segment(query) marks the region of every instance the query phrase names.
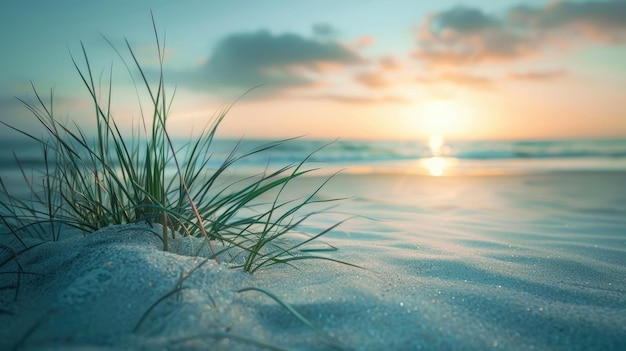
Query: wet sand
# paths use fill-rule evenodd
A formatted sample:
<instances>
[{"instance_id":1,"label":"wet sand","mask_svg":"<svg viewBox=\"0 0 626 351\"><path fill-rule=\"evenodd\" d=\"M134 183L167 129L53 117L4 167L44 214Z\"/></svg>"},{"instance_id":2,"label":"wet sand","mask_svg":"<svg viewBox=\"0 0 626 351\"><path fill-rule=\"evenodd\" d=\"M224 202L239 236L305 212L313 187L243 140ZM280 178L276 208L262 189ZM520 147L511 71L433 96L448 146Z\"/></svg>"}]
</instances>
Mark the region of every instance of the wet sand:
<instances>
[{"instance_id":1,"label":"wet sand","mask_svg":"<svg viewBox=\"0 0 626 351\"><path fill-rule=\"evenodd\" d=\"M626 174L621 172L555 172L546 174L436 177L394 174L339 175L320 194L320 198L351 196L333 212L310 221L311 231L327 227L353 213L361 216L348 221L323 239L341 250L320 254L359 265L362 269L319 260L299 261L293 267L276 265L262 270L251 276L209 261L178 285L178 280L204 260L194 255L202 240L180 239L170 254L160 251L160 240L143 225L108 228L87 237L42 244L20 255L19 262L27 273L20 277L18 300L14 301L17 274L0 274L0 326L0 348L47 349L201 349L234 350L263 349L245 340L250 338L287 349L324 350L343 346L358 350L480 349L533 350L597 350L620 349L626 336ZM312 330L267 296L256 291L235 292L252 285L275 293L320 329ZM312 177L290 191L295 196L322 180ZM183 288L151 309L151 305L178 287ZM18 268L13 263L2 266L2 272L15 272Z\"/></svg>"}]
</instances>

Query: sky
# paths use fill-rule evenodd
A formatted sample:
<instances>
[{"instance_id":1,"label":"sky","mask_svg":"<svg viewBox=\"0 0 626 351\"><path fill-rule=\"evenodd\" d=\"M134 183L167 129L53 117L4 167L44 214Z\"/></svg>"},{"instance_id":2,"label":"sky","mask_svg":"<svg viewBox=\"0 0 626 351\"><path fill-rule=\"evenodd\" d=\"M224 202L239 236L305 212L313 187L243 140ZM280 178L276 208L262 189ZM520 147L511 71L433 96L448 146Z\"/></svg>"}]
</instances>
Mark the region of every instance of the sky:
<instances>
[{"instance_id":1,"label":"sky","mask_svg":"<svg viewBox=\"0 0 626 351\"><path fill-rule=\"evenodd\" d=\"M0 121L30 132L37 122L20 100L35 102L31 82L46 102L53 95L54 114L58 119L78 124L87 132L95 126L94 108L72 59L83 71L86 67L81 44L85 48L102 103L106 105L109 82L113 92L111 97L113 118L125 131L137 126L140 100L147 109L146 92L136 93L131 77L138 79L137 70L128 71L118 53L132 64L125 41L131 45L147 76L156 85L160 68L151 15L152 11L161 44L165 44L163 71L168 97L174 96L167 127L177 137L196 134L221 110L233 104L219 130L220 137L283 138L298 136L329 139L413 139L439 135L448 139L534 139L626 137L626 0L598 1L481 0L477 1L371 1L367 0L319 1L268 0L247 1L155 1L3 0L0 21ZM0 137L15 134L11 129L0 124Z\"/></svg>"}]
</instances>

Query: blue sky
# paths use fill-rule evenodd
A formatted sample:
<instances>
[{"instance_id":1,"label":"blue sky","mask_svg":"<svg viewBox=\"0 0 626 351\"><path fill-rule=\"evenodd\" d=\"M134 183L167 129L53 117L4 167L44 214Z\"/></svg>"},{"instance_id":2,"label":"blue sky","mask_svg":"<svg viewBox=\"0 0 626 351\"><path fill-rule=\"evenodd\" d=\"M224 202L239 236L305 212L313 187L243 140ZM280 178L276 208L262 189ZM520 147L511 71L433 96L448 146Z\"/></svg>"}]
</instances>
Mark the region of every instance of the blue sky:
<instances>
[{"instance_id":1,"label":"blue sky","mask_svg":"<svg viewBox=\"0 0 626 351\"><path fill-rule=\"evenodd\" d=\"M123 125L137 122L136 97L123 65L102 35L124 52L124 38L128 39L148 72L156 72L157 66L150 11L154 13L158 29L167 46L165 73L167 81L178 90L170 121L173 132L183 136L202 127L218 109L256 85L263 85L240 100L222 127L225 136L286 137L297 135L325 138L416 138L436 134L457 138L478 139L626 136L626 103L622 97L626 82L626 1L351 1L93 1L5 1L0 16L0 46L0 120L22 128L31 128L33 119L15 97L32 100L30 81L47 96L53 87L58 117L76 121L87 130L93 125L88 98L69 56L81 57L80 42L86 46L95 74L114 69L115 117ZM0 134L10 133L2 126Z\"/></svg>"}]
</instances>

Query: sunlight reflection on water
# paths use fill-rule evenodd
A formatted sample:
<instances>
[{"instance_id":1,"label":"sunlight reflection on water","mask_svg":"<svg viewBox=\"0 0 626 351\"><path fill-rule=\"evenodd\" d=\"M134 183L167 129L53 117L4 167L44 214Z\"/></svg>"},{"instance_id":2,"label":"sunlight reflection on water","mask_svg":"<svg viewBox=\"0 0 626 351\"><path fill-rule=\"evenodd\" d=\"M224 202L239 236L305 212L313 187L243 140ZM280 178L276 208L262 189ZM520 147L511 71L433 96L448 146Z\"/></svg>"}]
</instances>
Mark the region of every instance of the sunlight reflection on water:
<instances>
[{"instance_id":1,"label":"sunlight reflection on water","mask_svg":"<svg viewBox=\"0 0 626 351\"><path fill-rule=\"evenodd\" d=\"M447 161L447 158L443 157L448 152L448 148L445 144L444 137L441 135L430 135L428 143L432 157L422 160L421 166L425 168L431 176L442 176L445 170L450 167L450 162Z\"/></svg>"},{"instance_id":2,"label":"sunlight reflection on water","mask_svg":"<svg viewBox=\"0 0 626 351\"><path fill-rule=\"evenodd\" d=\"M446 163L444 158L440 157L431 157L431 158L424 160L423 164L428 170L431 176L439 176L443 175L444 170Z\"/></svg>"},{"instance_id":3,"label":"sunlight reflection on water","mask_svg":"<svg viewBox=\"0 0 626 351\"><path fill-rule=\"evenodd\" d=\"M454 170L456 164L458 160L454 158L443 157L437 156L426 158L427 159L420 160L420 168L424 169L432 176L441 176L449 173Z\"/></svg>"}]
</instances>

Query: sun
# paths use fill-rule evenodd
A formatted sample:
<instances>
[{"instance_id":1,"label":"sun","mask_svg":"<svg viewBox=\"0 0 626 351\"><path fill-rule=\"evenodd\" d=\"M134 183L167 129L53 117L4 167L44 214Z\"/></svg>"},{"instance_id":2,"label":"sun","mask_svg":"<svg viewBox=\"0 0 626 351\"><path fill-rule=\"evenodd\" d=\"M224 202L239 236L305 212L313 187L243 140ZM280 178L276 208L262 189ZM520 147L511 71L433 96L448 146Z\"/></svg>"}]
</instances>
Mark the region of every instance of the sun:
<instances>
[{"instance_id":1,"label":"sun","mask_svg":"<svg viewBox=\"0 0 626 351\"><path fill-rule=\"evenodd\" d=\"M445 100L436 100L428 102L422 107L421 116L424 132L430 135L444 135L448 134L459 114L459 107L454 102Z\"/></svg>"},{"instance_id":2,"label":"sun","mask_svg":"<svg viewBox=\"0 0 626 351\"><path fill-rule=\"evenodd\" d=\"M448 137L461 135L467 132L466 128L468 120L470 116L470 110L460 102L453 100L430 100L418 105L412 112L413 125L419 135Z\"/></svg>"}]
</instances>

